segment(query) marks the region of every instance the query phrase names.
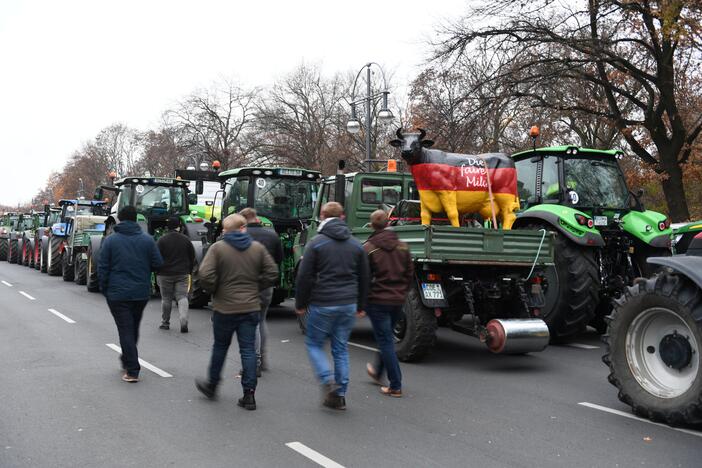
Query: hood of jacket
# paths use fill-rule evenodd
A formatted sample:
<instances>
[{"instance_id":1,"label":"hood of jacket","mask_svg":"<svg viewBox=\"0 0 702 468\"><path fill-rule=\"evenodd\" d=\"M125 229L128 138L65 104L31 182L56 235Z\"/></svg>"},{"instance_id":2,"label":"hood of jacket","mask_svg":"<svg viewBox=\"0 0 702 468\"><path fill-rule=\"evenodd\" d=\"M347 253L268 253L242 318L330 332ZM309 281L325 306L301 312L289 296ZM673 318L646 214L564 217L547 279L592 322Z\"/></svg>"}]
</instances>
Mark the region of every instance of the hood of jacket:
<instances>
[{"instance_id":1,"label":"hood of jacket","mask_svg":"<svg viewBox=\"0 0 702 468\"><path fill-rule=\"evenodd\" d=\"M384 230L375 231L370 237L369 235L368 241L378 248L382 249L386 251L392 251L398 246L400 242L396 232L389 229L382 229Z\"/></svg>"},{"instance_id":2,"label":"hood of jacket","mask_svg":"<svg viewBox=\"0 0 702 468\"><path fill-rule=\"evenodd\" d=\"M351 231L343 220L339 218L329 218L324 220L320 226L319 232L333 239L338 240L345 240L351 238Z\"/></svg>"},{"instance_id":3,"label":"hood of jacket","mask_svg":"<svg viewBox=\"0 0 702 468\"><path fill-rule=\"evenodd\" d=\"M238 250L243 251L247 249L251 246L252 242L252 237L247 233L238 231L234 231L223 235L222 239L227 243Z\"/></svg>"},{"instance_id":4,"label":"hood of jacket","mask_svg":"<svg viewBox=\"0 0 702 468\"><path fill-rule=\"evenodd\" d=\"M142 234L141 227L136 222L132 221L122 221L114 226L114 231L121 234L130 236L135 235Z\"/></svg>"}]
</instances>

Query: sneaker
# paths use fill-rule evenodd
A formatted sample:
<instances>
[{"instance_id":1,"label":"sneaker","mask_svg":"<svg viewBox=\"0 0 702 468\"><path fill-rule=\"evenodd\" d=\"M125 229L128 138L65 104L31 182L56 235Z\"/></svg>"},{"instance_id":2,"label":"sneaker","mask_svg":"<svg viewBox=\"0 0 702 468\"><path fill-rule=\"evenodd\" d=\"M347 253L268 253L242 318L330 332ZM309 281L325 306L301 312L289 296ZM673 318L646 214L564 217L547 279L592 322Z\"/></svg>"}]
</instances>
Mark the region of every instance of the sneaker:
<instances>
[{"instance_id":1,"label":"sneaker","mask_svg":"<svg viewBox=\"0 0 702 468\"><path fill-rule=\"evenodd\" d=\"M188 326L187 322L183 324L181 324L180 331L182 333L188 333Z\"/></svg>"},{"instance_id":2,"label":"sneaker","mask_svg":"<svg viewBox=\"0 0 702 468\"><path fill-rule=\"evenodd\" d=\"M322 405L331 409L346 410L345 397L337 395L338 385L328 384L322 385L323 398Z\"/></svg>"},{"instance_id":3,"label":"sneaker","mask_svg":"<svg viewBox=\"0 0 702 468\"><path fill-rule=\"evenodd\" d=\"M247 410L256 410L256 403L254 393L253 391L246 391L243 396L243 397L238 400L237 405Z\"/></svg>"},{"instance_id":4,"label":"sneaker","mask_svg":"<svg viewBox=\"0 0 702 468\"><path fill-rule=\"evenodd\" d=\"M395 390L390 388L390 387L383 386L379 389L382 394L390 396L396 398L401 398L402 396L402 390Z\"/></svg>"},{"instance_id":5,"label":"sneaker","mask_svg":"<svg viewBox=\"0 0 702 468\"><path fill-rule=\"evenodd\" d=\"M163 323L159 326L159 329L165 330L169 330L169 324Z\"/></svg>"},{"instance_id":6,"label":"sneaker","mask_svg":"<svg viewBox=\"0 0 702 468\"><path fill-rule=\"evenodd\" d=\"M139 381L139 378L134 376L130 376L130 375L126 373L122 375L122 380L129 383L135 383Z\"/></svg>"},{"instance_id":7,"label":"sneaker","mask_svg":"<svg viewBox=\"0 0 702 468\"><path fill-rule=\"evenodd\" d=\"M216 395L216 390L217 386L204 379L196 379L195 382L196 388L205 396L209 399L214 399Z\"/></svg>"},{"instance_id":8,"label":"sneaker","mask_svg":"<svg viewBox=\"0 0 702 468\"><path fill-rule=\"evenodd\" d=\"M380 379L380 377L375 369L375 368L371 363L367 363L366 365L366 369L367 373L373 382L378 385L382 385L382 383Z\"/></svg>"}]
</instances>

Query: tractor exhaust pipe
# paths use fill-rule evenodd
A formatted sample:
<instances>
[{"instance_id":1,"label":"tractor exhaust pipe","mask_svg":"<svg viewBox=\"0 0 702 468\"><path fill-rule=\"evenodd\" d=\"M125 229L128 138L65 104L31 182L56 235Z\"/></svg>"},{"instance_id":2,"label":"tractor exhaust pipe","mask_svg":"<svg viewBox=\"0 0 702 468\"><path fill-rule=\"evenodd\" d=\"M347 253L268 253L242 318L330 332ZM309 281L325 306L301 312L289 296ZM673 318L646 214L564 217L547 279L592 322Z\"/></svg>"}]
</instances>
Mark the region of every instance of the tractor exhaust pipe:
<instances>
[{"instance_id":1,"label":"tractor exhaust pipe","mask_svg":"<svg viewBox=\"0 0 702 468\"><path fill-rule=\"evenodd\" d=\"M479 336L480 340L485 343L492 353L511 354L519 354L543 351L547 346L549 342L550 336L548 328L545 322L540 319L492 319L486 326Z\"/></svg>"}]
</instances>

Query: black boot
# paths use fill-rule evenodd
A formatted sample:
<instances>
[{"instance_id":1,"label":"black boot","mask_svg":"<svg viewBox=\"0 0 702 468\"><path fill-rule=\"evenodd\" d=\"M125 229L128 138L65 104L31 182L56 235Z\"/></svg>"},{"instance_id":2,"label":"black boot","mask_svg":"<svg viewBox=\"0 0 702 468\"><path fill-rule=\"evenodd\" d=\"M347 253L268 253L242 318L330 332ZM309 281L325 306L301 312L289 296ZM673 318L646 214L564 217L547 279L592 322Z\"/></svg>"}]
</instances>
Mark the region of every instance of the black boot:
<instances>
[{"instance_id":1,"label":"black boot","mask_svg":"<svg viewBox=\"0 0 702 468\"><path fill-rule=\"evenodd\" d=\"M243 397L238 400L238 406L239 406L248 410L256 410L256 403L254 394L254 390L248 390L244 393Z\"/></svg>"},{"instance_id":2,"label":"black boot","mask_svg":"<svg viewBox=\"0 0 702 468\"><path fill-rule=\"evenodd\" d=\"M339 410L346 410L345 398L337 394L339 387L338 385L328 384L322 385L323 399L322 405L326 407Z\"/></svg>"},{"instance_id":3,"label":"black boot","mask_svg":"<svg viewBox=\"0 0 702 468\"><path fill-rule=\"evenodd\" d=\"M200 379L196 379L195 382L196 388L205 396L209 399L214 399L216 395L217 384L211 384L208 380Z\"/></svg>"}]
</instances>

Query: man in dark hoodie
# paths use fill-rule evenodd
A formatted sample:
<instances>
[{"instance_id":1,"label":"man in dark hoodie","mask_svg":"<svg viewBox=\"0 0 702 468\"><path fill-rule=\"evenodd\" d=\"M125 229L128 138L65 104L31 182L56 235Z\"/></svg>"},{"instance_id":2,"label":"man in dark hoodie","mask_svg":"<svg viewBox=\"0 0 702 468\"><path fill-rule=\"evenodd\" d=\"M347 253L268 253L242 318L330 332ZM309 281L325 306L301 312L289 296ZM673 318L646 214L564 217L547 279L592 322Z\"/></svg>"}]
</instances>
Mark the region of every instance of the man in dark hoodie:
<instances>
[{"instance_id":1,"label":"man in dark hoodie","mask_svg":"<svg viewBox=\"0 0 702 468\"><path fill-rule=\"evenodd\" d=\"M178 307L181 333L188 333L188 315L189 309L188 290L190 278L195 262L195 253L192 243L188 237L178 231L181 224L180 219L175 216L168 219L168 232L158 240L157 245L164 261L157 278L161 296L162 322L159 328L167 330L169 329L172 304L175 299Z\"/></svg>"},{"instance_id":2,"label":"man in dark hoodie","mask_svg":"<svg viewBox=\"0 0 702 468\"><path fill-rule=\"evenodd\" d=\"M278 235L274 229L263 226L254 208L245 208L239 212L246 219L247 227L247 231L252 238L264 245L271 256L279 268L283 258L283 251L282 244ZM266 323L267 313L272 300L274 289L274 285L261 291L260 295L261 303L261 315L259 324L256 330L256 336L257 372L260 376L260 371L267 369L266 349L267 327Z\"/></svg>"},{"instance_id":3,"label":"man in dark hoodie","mask_svg":"<svg viewBox=\"0 0 702 468\"><path fill-rule=\"evenodd\" d=\"M389 386L381 386L381 393L394 397L402 397L401 373L398 359L395 352L393 329L402 312L402 306L413 279L414 269L407 244L399 240L395 232L387 228L388 216L384 210L377 210L370 215L371 225L374 231L365 243L364 248L369 258L372 279L366 312L372 324L374 335L380 351L375 366L367 362L367 372L375 382L379 383L384 371L388 374Z\"/></svg>"},{"instance_id":4,"label":"man in dark hoodie","mask_svg":"<svg viewBox=\"0 0 702 468\"><path fill-rule=\"evenodd\" d=\"M118 216L120 222L114 226L114 233L105 238L101 247L97 266L100 288L105 297L118 329L122 354L120 358L124 372L121 379L127 382L137 382L140 370L137 347L140 321L151 294L151 273L159 269L163 261L156 244L152 237L144 233L136 222L137 216L136 209L132 206L126 206L119 211Z\"/></svg>"},{"instance_id":5,"label":"man in dark hoodie","mask_svg":"<svg viewBox=\"0 0 702 468\"><path fill-rule=\"evenodd\" d=\"M255 344L255 332L260 316L260 291L275 284L278 277L278 268L264 246L258 242L254 241L246 231L246 220L238 214L232 214L223 220L223 235L221 240L213 244L209 249L199 268L199 276L202 287L213 294L213 313L212 317L214 341L207 380L196 379L196 388L208 398L214 398L221 378L221 373L233 335L237 335L243 371L241 377L244 396L238 400L238 405L248 410L256 410L255 391L257 384Z\"/></svg>"},{"instance_id":6,"label":"man in dark hoodie","mask_svg":"<svg viewBox=\"0 0 702 468\"><path fill-rule=\"evenodd\" d=\"M369 270L367 257L360 242L354 238L344 220L343 208L339 203L329 202L322 207L320 215L322 221L319 226L317 235L305 246L304 255L299 268L296 281L296 312L301 315L308 311L305 343L313 369L322 386L324 406L336 409L346 409L345 397L349 380L348 340L355 321L355 314L363 315L368 288ZM332 372L323 346L327 340L331 340L331 350L334 362L334 372Z\"/></svg>"}]
</instances>

